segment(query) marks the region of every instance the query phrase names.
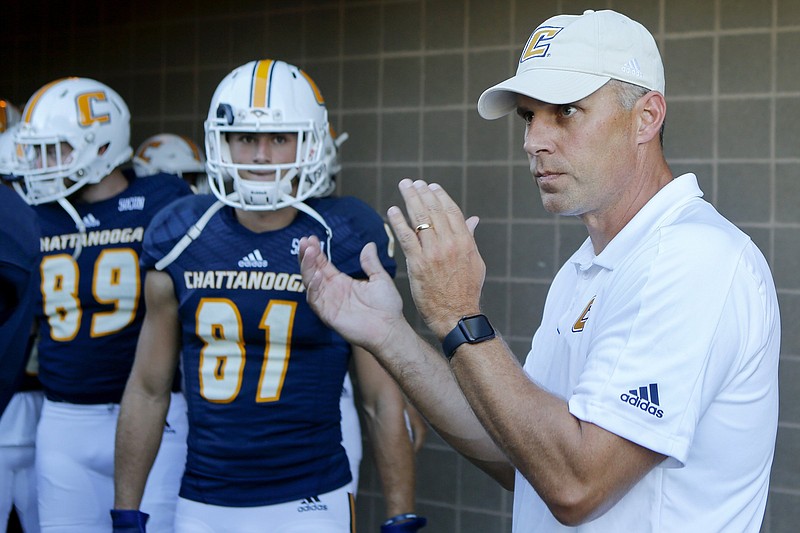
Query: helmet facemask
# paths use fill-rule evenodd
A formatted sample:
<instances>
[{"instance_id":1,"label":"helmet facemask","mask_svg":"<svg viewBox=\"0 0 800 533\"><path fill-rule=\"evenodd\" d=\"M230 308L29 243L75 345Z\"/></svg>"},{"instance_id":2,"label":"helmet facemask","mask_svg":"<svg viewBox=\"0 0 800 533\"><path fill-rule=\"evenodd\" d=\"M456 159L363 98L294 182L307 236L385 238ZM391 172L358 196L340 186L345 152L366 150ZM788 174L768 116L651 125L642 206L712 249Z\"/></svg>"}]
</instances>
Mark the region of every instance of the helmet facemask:
<instances>
[{"instance_id":1,"label":"helmet facemask","mask_svg":"<svg viewBox=\"0 0 800 533\"><path fill-rule=\"evenodd\" d=\"M70 195L84 185L87 180L88 172L81 164L81 148L76 149L67 140L56 137L34 137L19 133L17 139L17 152L23 174L26 198L31 205L52 202ZM66 150L66 145L72 149Z\"/></svg>"}]
</instances>

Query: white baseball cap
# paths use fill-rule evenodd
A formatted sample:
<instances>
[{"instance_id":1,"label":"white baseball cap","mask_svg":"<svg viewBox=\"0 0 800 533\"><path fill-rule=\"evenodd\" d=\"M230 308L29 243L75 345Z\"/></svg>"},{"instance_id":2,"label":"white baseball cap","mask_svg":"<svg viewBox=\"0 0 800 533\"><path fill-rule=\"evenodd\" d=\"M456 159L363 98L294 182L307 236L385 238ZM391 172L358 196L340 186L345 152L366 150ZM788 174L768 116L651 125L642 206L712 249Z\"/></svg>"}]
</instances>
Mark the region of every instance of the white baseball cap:
<instances>
[{"instance_id":1,"label":"white baseball cap","mask_svg":"<svg viewBox=\"0 0 800 533\"><path fill-rule=\"evenodd\" d=\"M478 112L485 119L495 119L504 116L516 109L516 96L520 94L545 102L556 104L572 103L589 96L612 78L664 93L665 89L664 71L659 51L653 37L645 27L622 14L609 10L595 11L589 10L580 15L558 15L547 20L534 30L521 54L516 75L484 91L478 101Z\"/></svg>"}]
</instances>

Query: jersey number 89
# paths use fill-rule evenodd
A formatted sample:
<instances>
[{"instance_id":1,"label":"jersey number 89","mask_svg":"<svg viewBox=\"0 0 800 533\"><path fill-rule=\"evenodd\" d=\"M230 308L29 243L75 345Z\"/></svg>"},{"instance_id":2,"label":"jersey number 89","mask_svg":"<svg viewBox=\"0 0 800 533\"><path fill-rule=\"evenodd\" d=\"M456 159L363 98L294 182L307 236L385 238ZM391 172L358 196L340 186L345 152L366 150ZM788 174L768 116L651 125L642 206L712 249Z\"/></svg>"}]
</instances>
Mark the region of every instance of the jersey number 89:
<instances>
[{"instance_id":1,"label":"jersey number 89","mask_svg":"<svg viewBox=\"0 0 800 533\"><path fill-rule=\"evenodd\" d=\"M92 295L99 304L114 306L111 310L94 312L91 319L90 336L94 338L116 333L132 323L135 318L139 300L140 286L138 256L134 250L127 248L103 250L95 261L92 280ZM78 265L72 256L63 254L44 257L41 264L43 306L50 328L50 335L53 340L64 342L74 339L80 328L83 310L78 292L80 273Z\"/></svg>"}]
</instances>

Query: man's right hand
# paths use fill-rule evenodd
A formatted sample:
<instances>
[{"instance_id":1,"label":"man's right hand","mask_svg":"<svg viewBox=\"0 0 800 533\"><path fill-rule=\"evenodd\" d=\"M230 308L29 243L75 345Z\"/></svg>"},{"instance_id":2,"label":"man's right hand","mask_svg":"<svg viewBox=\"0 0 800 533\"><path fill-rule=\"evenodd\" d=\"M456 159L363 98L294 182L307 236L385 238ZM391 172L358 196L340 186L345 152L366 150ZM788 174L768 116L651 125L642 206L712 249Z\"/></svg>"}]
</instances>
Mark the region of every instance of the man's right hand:
<instances>
[{"instance_id":1,"label":"man's right hand","mask_svg":"<svg viewBox=\"0 0 800 533\"><path fill-rule=\"evenodd\" d=\"M391 277L382 266L374 243L366 244L360 255L362 269L369 276L369 280L356 280L340 271L327 260L326 254L322 252L316 236L300 239L300 257L303 280L307 290L307 301L323 322L340 334L351 343L361 346L374 354L379 354L383 345L392 343L392 334L397 335L399 330L405 333L410 328L403 315L403 301Z\"/></svg>"}]
</instances>

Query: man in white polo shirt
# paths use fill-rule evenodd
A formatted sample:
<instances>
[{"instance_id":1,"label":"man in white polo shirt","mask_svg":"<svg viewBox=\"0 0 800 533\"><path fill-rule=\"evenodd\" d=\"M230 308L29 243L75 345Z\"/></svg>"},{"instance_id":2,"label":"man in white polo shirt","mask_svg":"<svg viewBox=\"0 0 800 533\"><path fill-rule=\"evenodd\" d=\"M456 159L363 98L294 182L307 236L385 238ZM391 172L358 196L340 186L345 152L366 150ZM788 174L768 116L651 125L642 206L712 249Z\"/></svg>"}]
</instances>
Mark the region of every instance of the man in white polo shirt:
<instances>
[{"instance_id":1,"label":"man in white polo shirt","mask_svg":"<svg viewBox=\"0 0 800 533\"><path fill-rule=\"evenodd\" d=\"M444 439L514 493L514 533L578 530L584 532L758 532L763 518L777 429L778 401L779 313L773 281L765 259L751 240L704 201L693 173L673 178L663 154L661 139L666 111L663 65L653 36L639 24L614 11L585 12L582 16L555 16L536 28L523 50L516 75L484 92L477 105L483 118L496 119L515 111L525 122L524 148L544 206L549 212L581 218L590 236L557 273L523 368L479 309L485 268L472 236L478 218L466 219L441 186L420 181L400 181L408 219L394 206L387 213L406 257L412 293L421 317L442 342L445 358L416 334L402 315L401 299L370 245L362 252L362 265L370 281L354 281L335 270L313 237L301 242L302 268L310 302L323 319L350 340L375 354Z\"/></svg>"}]
</instances>

